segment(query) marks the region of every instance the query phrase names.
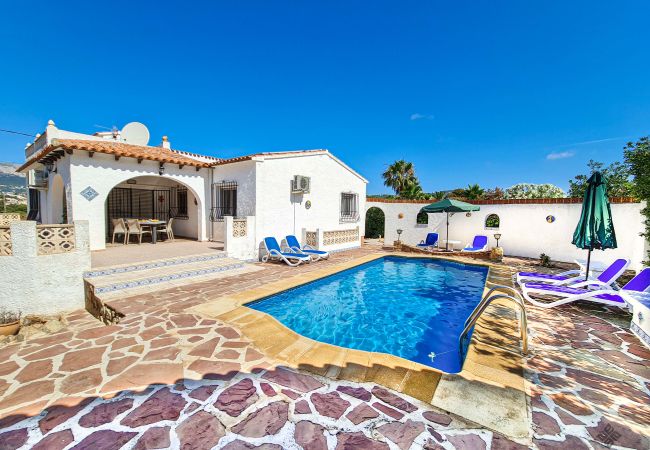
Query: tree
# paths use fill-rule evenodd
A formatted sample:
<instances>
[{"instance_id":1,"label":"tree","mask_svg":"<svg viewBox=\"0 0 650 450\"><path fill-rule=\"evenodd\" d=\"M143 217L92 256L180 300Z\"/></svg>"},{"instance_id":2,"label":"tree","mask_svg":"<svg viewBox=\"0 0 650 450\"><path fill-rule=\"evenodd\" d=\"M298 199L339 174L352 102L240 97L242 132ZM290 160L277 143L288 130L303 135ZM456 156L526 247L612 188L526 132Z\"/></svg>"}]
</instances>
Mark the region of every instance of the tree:
<instances>
[{"instance_id":1,"label":"tree","mask_svg":"<svg viewBox=\"0 0 650 450\"><path fill-rule=\"evenodd\" d=\"M447 195L447 192L445 191L435 191L430 194L429 193L429 198L433 200L439 201L444 199Z\"/></svg>"},{"instance_id":2,"label":"tree","mask_svg":"<svg viewBox=\"0 0 650 450\"><path fill-rule=\"evenodd\" d=\"M410 184L414 182L419 185L415 172L413 164L404 160L398 160L388 166L387 170L382 175L384 181L384 185L393 189L397 195L400 195L402 191Z\"/></svg>"},{"instance_id":3,"label":"tree","mask_svg":"<svg viewBox=\"0 0 650 450\"><path fill-rule=\"evenodd\" d=\"M422 190L421 186L417 180L414 180L404 186L401 191L399 195L400 198L411 199L418 200L427 198L426 194Z\"/></svg>"},{"instance_id":4,"label":"tree","mask_svg":"<svg viewBox=\"0 0 650 450\"><path fill-rule=\"evenodd\" d=\"M463 198L470 200L478 200L482 198L485 192L485 190L481 188L478 184L469 185L464 191L463 194Z\"/></svg>"},{"instance_id":5,"label":"tree","mask_svg":"<svg viewBox=\"0 0 650 450\"><path fill-rule=\"evenodd\" d=\"M519 183L506 189L504 194L504 198L509 199L523 199L546 198L560 198L565 197L565 192L560 188L554 185L546 183L544 184Z\"/></svg>"},{"instance_id":6,"label":"tree","mask_svg":"<svg viewBox=\"0 0 650 450\"><path fill-rule=\"evenodd\" d=\"M632 195L632 191L633 185L631 181L631 176L629 164L624 164L620 162L614 162L605 168L603 163L591 160L587 164L589 171L588 175L582 174L574 176L574 179L569 181L569 196L579 198L583 197L586 190L588 177L596 171L600 171L606 178L608 182L608 196L613 197L623 197Z\"/></svg>"},{"instance_id":7,"label":"tree","mask_svg":"<svg viewBox=\"0 0 650 450\"><path fill-rule=\"evenodd\" d=\"M624 149L624 158L630 174L633 176L632 187L632 193L640 200L644 200L646 205L642 212L645 217L644 225L645 229L644 236L650 239L650 141L649 137L644 137L635 143L629 142ZM645 264L650 266L650 258ZM650 251L647 255L650 257Z\"/></svg>"},{"instance_id":8,"label":"tree","mask_svg":"<svg viewBox=\"0 0 650 450\"><path fill-rule=\"evenodd\" d=\"M482 197L487 200L499 200L505 198L505 194L504 190L498 187L493 188L495 189L487 189Z\"/></svg>"},{"instance_id":9,"label":"tree","mask_svg":"<svg viewBox=\"0 0 650 450\"><path fill-rule=\"evenodd\" d=\"M385 226L385 215L383 211L379 208L375 207L370 207L366 213L365 236L367 238L379 238L384 236Z\"/></svg>"}]
</instances>

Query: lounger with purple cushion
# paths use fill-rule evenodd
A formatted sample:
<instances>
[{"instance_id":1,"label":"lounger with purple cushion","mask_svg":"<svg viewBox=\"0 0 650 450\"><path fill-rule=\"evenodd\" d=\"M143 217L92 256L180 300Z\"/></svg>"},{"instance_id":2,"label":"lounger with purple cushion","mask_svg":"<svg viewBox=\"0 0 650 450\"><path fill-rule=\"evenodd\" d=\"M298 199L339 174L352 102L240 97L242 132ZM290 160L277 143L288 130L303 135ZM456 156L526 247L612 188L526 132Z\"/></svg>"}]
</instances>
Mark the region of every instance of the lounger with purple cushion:
<instances>
[{"instance_id":1,"label":"lounger with purple cushion","mask_svg":"<svg viewBox=\"0 0 650 450\"><path fill-rule=\"evenodd\" d=\"M464 252L477 252L486 251L488 244L488 240L487 236L481 235L476 235L471 245L469 244L461 250Z\"/></svg>"},{"instance_id":2,"label":"lounger with purple cushion","mask_svg":"<svg viewBox=\"0 0 650 450\"><path fill-rule=\"evenodd\" d=\"M573 285L585 281L585 276L583 271L579 270L571 270L556 274L552 274L532 272L518 272L516 275L516 280L519 285L531 282L540 282L548 284L561 285ZM629 259L620 258L616 260L611 264L596 278L592 281L600 281L607 288L612 288L612 283L622 275L630 263Z\"/></svg>"},{"instance_id":3,"label":"lounger with purple cushion","mask_svg":"<svg viewBox=\"0 0 650 450\"><path fill-rule=\"evenodd\" d=\"M437 246L439 236L438 233L428 233L425 240L420 242L417 246L419 248L427 249L432 250Z\"/></svg>"},{"instance_id":4,"label":"lounger with purple cushion","mask_svg":"<svg viewBox=\"0 0 650 450\"><path fill-rule=\"evenodd\" d=\"M566 286L562 286L540 283L526 283L521 286L524 298L534 305L545 308L549 308L581 300L589 301L614 306L625 307L628 305L618 291L610 289L600 289L592 290L576 287L578 285ZM650 268L646 268L639 273L622 288L622 291L650 292ZM532 298L530 294L545 295L560 297L560 299L546 303L542 301ZM590 283L588 281L579 284Z\"/></svg>"}]
</instances>

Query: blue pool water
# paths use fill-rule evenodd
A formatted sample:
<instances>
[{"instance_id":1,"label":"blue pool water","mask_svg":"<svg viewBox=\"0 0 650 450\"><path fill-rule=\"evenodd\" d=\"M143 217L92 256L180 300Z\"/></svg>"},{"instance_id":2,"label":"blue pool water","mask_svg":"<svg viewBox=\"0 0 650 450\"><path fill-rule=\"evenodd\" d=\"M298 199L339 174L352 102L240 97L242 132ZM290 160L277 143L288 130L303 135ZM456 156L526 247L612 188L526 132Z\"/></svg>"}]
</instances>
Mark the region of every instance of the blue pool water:
<instances>
[{"instance_id":1,"label":"blue pool water","mask_svg":"<svg viewBox=\"0 0 650 450\"><path fill-rule=\"evenodd\" d=\"M388 353L427 365L449 373L459 372L463 366L457 342L465 321L481 298L487 274L487 268L440 260L391 257L382 258L311 283L262 299L246 306L271 315L295 332L315 340L344 347L367 351Z\"/></svg>"}]
</instances>

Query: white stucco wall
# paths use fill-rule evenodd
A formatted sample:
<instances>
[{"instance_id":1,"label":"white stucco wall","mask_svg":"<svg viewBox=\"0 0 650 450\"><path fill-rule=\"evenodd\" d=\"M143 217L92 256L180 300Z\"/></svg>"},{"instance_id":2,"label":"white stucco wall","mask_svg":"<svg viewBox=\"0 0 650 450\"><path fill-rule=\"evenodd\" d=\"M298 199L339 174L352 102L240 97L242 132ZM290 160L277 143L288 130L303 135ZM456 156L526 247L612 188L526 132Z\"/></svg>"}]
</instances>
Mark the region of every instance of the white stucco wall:
<instances>
[{"instance_id":1,"label":"white stucco wall","mask_svg":"<svg viewBox=\"0 0 650 450\"><path fill-rule=\"evenodd\" d=\"M581 212L581 204L514 204L480 205L480 211L472 212L470 218L464 213L454 214L450 219L450 239L461 241L465 246L477 234L488 235L490 248L497 245L493 235L497 230L485 228L485 218L493 213L500 217L500 226L498 232L502 234L499 244L507 255L537 258L544 252L556 261L572 261L576 258L586 258L586 252L578 249L570 243ZM607 263L616 258L623 257L632 259L632 269L639 270L645 257L648 244L640 234L643 230L642 203L613 203L611 207L619 248L605 251L593 251L592 256L593 260ZM446 238L445 214L429 214L429 224L425 227L416 225L416 216L425 203L394 203L369 201L366 206L366 210L374 205L384 211L386 218L385 231L386 241L391 243L397 239L397 228L403 229L401 240L410 244L415 244L426 238L427 232L439 232L441 241ZM545 218L550 215L556 216L555 222L549 224ZM403 219L398 218L400 213L405 214Z\"/></svg>"},{"instance_id":2,"label":"white stucco wall","mask_svg":"<svg viewBox=\"0 0 650 450\"><path fill-rule=\"evenodd\" d=\"M84 296L83 273L90 269L90 253L88 245L88 222L75 221L75 250L71 252L47 255L37 255L36 221L18 221L11 224L12 245L13 255L0 257L0 307L23 314L52 315L84 308L85 304Z\"/></svg>"},{"instance_id":3,"label":"white stucco wall","mask_svg":"<svg viewBox=\"0 0 650 450\"><path fill-rule=\"evenodd\" d=\"M366 181L326 154L272 158L266 158L256 166L256 217L257 225L256 238L258 245L265 236L275 236L279 241L289 234L294 234L300 239L303 228L313 231L319 229L326 231L349 229L359 226L363 235L366 188ZM360 219L356 222L340 223L340 198L342 192L350 192L358 194ZM291 194L291 185L294 175L311 176L310 192L305 194ZM349 248L361 245L357 242L344 246ZM311 200L311 209L306 209L306 200Z\"/></svg>"},{"instance_id":4,"label":"white stucco wall","mask_svg":"<svg viewBox=\"0 0 650 450\"><path fill-rule=\"evenodd\" d=\"M112 188L132 178L142 176L149 176L158 177L159 163L145 160L138 164L137 159L123 157L116 161L112 155L95 153L91 159L86 152L76 151L73 155L65 157L70 160L70 180L72 220L88 220L89 224L90 242L91 251L105 248L106 225L106 200ZM182 170L178 165L166 164L163 178L175 181L186 186L197 201L198 205L194 206L191 200L188 205L188 213L193 213L196 226L195 234L199 240L207 240L207 220L209 209L209 202L205 200L208 190L206 181L208 169L201 169L197 172L194 167L185 166ZM80 193L90 185L99 195L90 201L83 197Z\"/></svg>"}]
</instances>

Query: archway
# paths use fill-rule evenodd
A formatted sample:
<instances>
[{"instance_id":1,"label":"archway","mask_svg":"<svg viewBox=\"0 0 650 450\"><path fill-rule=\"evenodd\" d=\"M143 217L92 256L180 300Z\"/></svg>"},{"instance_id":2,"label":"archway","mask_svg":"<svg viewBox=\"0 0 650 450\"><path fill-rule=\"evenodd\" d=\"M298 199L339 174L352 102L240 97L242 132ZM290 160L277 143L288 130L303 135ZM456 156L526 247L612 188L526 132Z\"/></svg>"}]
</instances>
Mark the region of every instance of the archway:
<instances>
[{"instance_id":1,"label":"archway","mask_svg":"<svg viewBox=\"0 0 650 450\"><path fill-rule=\"evenodd\" d=\"M422 208L418 213L416 219L416 224L419 225L427 225L429 220L428 213L426 213Z\"/></svg>"},{"instance_id":2,"label":"archway","mask_svg":"<svg viewBox=\"0 0 650 450\"><path fill-rule=\"evenodd\" d=\"M385 236L385 214L380 208L376 207L371 207L366 211L365 228L365 238L376 239Z\"/></svg>"},{"instance_id":3,"label":"archway","mask_svg":"<svg viewBox=\"0 0 650 450\"><path fill-rule=\"evenodd\" d=\"M109 192L106 198L105 205L106 235L107 241L112 239L114 219L154 219L169 223L171 218L174 236L192 239L199 239L201 235L201 208L200 199L191 188L184 184L168 177L149 175L144 175L128 179L114 186Z\"/></svg>"},{"instance_id":4,"label":"archway","mask_svg":"<svg viewBox=\"0 0 650 450\"><path fill-rule=\"evenodd\" d=\"M62 176L57 174L53 177L48 194L50 198L48 202L50 210L47 222L54 224L64 224L68 222L64 182Z\"/></svg>"}]
</instances>

